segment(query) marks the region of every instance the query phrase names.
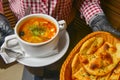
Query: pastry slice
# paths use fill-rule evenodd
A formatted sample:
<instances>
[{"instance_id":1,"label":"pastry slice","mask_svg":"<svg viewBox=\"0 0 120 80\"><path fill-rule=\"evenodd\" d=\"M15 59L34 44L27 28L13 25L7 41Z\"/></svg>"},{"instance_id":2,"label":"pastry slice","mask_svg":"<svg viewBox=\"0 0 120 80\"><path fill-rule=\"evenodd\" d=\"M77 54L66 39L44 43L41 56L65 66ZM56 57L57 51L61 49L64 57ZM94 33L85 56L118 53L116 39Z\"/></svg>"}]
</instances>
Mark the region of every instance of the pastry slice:
<instances>
[{"instance_id":1,"label":"pastry slice","mask_svg":"<svg viewBox=\"0 0 120 80\"><path fill-rule=\"evenodd\" d=\"M105 42L102 46L97 49L97 51L92 54L90 54L84 53L83 55L81 51L80 54L79 58L80 62L87 72L90 74L98 76L103 76L107 74L113 70L120 60L119 58L120 54L119 55L120 51L120 44L116 44L116 46L113 45L107 42Z\"/></svg>"},{"instance_id":2,"label":"pastry slice","mask_svg":"<svg viewBox=\"0 0 120 80\"><path fill-rule=\"evenodd\" d=\"M73 73L72 79L75 80L96 80L97 76L92 75L86 72L84 68L82 66L74 75Z\"/></svg>"},{"instance_id":3,"label":"pastry slice","mask_svg":"<svg viewBox=\"0 0 120 80\"><path fill-rule=\"evenodd\" d=\"M108 80L120 80L120 62L113 71L111 75Z\"/></svg>"},{"instance_id":4,"label":"pastry slice","mask_svg":"<svg viewBox=\"0 0 120 80\"><path fill-rule=\"evenodd\" d=\"M72 74L76 73L82 66L80 63L79 58L79 54L76 54L73 59L71 64Z\"/></svg>"}]
</instances>

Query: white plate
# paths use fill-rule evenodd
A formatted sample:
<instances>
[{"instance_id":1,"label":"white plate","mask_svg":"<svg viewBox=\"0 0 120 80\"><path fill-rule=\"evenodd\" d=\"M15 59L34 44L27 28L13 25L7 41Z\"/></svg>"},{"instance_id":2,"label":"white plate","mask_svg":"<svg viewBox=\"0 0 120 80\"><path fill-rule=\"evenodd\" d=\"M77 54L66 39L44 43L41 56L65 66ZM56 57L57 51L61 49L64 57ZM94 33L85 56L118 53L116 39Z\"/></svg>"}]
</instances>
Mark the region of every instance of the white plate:
<instances>
[{"instance_id":1,"label":"white plate","mask_svg":"<svg viewBox=\"0 0 120 80\"><path fill-rule=\"evenodd\" d=\"M61 58L63 57L63 56L66 52L69 46L69 41L70 43L68 32L66 31L64 35L61 36L60 40L58 45L59 53L56 54L48 57L42 58L34 58L36 57L31 58L33 57L25 58L17 60L18 62L24 65L32 67L41 67L49 65L57 61Z\"/></svg>"}]
</instances>

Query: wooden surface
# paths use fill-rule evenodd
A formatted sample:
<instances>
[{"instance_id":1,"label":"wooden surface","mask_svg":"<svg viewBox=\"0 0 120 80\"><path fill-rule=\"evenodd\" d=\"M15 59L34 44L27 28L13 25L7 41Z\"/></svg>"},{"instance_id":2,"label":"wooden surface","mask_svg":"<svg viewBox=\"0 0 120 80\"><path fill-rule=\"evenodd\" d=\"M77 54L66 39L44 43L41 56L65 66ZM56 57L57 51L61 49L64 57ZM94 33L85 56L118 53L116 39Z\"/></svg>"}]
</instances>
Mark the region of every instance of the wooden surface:
<instances>
[{"instance_id":1,"label":"wooden surface","mask_svg":"<svg viewBox=\"0 0 120 80\"><path fill-rule=\"evenodd\" d=\"M109 21L112 25L112 26L116 28L120 31L120 8L119 10L120 6L120 0L101 0L101 4L102 8L104 11Z\"/></svg>"},{"instance_id":2,"label":"wooden surface","mask_svg":"<svg viewBox=\"0 0 120 80\"><path fill-rule=\"evenodd\" d=\"M12 28L14 27L17 21L17 18L11 10L9 6L9 4L8 0L2 0L3 7L4 13L4 14L7 18L9 21Z\"/></svg>"}]
</instances>

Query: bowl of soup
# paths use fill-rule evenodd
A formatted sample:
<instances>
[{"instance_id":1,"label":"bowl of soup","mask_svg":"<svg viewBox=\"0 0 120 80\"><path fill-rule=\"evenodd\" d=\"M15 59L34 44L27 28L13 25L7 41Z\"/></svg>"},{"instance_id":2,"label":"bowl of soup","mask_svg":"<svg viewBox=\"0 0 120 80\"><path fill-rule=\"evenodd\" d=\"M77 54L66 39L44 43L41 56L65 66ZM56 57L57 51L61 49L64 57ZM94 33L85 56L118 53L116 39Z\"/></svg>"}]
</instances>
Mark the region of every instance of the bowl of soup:
<instances>
[{"instance_id":1,"label":"bowl of soup","mask_svg":"<svg viewBox=\"0 0 120 80\"><path fill-rule=\"evenodd\" d=\"M18 33L21 39L22 39L27 42L34 43L39 43L48 41L54 37L56 35L57 31L56 25L50 21L43 18L37 17L33 17L23 23L19 29Z\"/></svg>"},{"instance_id":2,"label":"bowl of soup","mask_svg":"<svg viewBox=\"0 0 120 80\"><path fill-rule=\"evenodd\" d=\"M28 15L20 19L15 26L14 31L15 29L15 34L14 34L10 36L9 35L8 41L14 39L16 39L18 42L23 51L28 55L32 56L33 57L44 57L49 56L54 54L56 53L51 53L56 49L57 49L60 36L59 35L61 31L66 29L66 22L64 20L58 21L52 17L48 15L44 14L31 14L29 15Z\"/></svg>"}]
</instances>

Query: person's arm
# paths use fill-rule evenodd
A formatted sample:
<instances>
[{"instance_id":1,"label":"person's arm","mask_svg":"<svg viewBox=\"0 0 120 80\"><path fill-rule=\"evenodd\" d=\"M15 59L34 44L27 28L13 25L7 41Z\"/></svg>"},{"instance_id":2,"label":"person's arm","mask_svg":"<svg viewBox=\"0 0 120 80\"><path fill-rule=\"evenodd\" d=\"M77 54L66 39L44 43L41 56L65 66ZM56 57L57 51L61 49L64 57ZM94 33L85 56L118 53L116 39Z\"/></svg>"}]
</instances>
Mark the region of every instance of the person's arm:
<instances>
[{"instance_id":1,"label":"person's arm","mask_svg":"<svg viewBox=\"0 0 120 80\"><path fill-rule=\"evenodd\" d=\"M2 1L0 0L0 13L3 14L3 10Z\"/></svg>"},{"instance_id":2,"label":"person's arm","mask_svg":"<svg viewBox=\"0 0 120 80\"><path fill-rule=\"evenodd\" d=\"M1 23L0 28L0 37L1 35L0 40L0 48L3 43L5 38L5 37L14 33L14 32L10 25L8 20L4 14L2 3L2 1L0 0L0 25Z\"/></svg>"},{"instance_id":3,"label":"person's arm","mask_svg":"<svg viewBox=\"0 0 120 80\"><path fill-rule=\"evenodd\" d=\"M84 1L81 6L80 9L81 14L85 19L86 23L91 27L93 31L106 31L111 33L115 35L120 37L120 32L118 31L114 28L113 28L107 19L100 5L100 1L98 0L84 0Z\"/></svg>"}]
</instances>

